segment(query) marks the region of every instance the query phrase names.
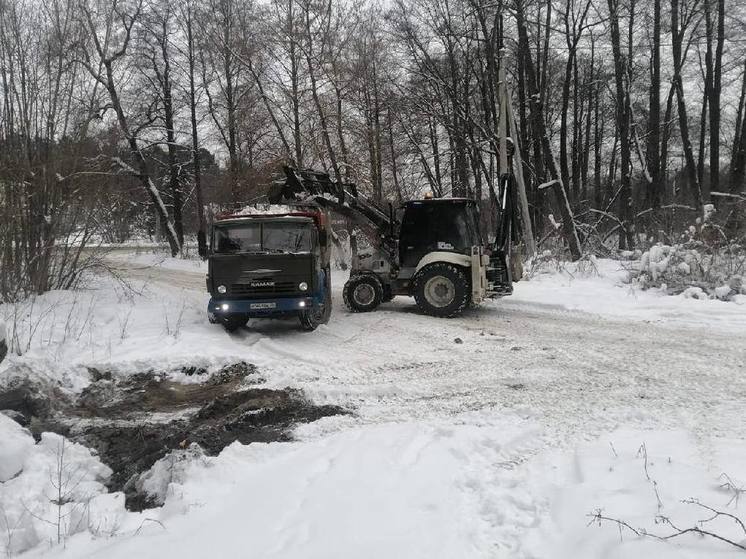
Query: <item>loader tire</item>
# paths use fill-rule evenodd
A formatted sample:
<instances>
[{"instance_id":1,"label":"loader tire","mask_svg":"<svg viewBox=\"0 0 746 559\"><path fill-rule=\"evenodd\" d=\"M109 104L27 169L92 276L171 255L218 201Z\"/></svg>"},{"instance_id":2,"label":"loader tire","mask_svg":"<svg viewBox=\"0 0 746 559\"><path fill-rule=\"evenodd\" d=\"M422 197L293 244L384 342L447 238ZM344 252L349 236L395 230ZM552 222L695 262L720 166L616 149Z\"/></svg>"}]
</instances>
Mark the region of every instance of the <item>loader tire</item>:
<instances>
[{"instance_id":1,"label":"loader tire","mask_svg":"<svg viewBox=\"0 0 746 559\"><path fill-rule=\"evenodd\" d=\"M352 276L346 283L343 290L343 296L345 304L351 312L367 312L375 310L383 300L383 286L377 276L370 274Z\"/></svg>"},{"instance_id":2,"label":"loader tire","mask_svg":"<svg viewBox=\"0 0 746 559\"><path fill-rule=\"evenodd\" d=\"M461 313L469 305L471 288L469 279L462 268L445 262L438 262L425 267L415 276L413 284L413 293L418 307L427 314L439 317L452 317Z\"/></svg>"}]
</instances>

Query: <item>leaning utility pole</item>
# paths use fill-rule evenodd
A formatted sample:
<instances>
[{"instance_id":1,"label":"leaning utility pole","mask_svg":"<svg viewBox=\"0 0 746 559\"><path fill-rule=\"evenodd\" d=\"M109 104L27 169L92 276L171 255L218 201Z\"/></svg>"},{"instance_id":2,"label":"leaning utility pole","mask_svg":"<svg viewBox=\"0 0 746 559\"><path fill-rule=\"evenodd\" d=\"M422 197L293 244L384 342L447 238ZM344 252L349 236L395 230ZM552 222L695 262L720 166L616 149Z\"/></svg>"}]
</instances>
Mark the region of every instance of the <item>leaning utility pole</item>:
<instances>
[{"instance_id":1,"label":"leaning utility pole","mask_svg":"<svg viewBox=\"0 0 746 559\"><path fill-rule=\"evenodd\" d=\"M499 109L500 113L498 125L499 147L499 175L501 181L511 175L510 165L512 163L514 176L517 188L523 226L523 231L527 257L533 257L536 252L536 247L531 220L523 172L523 166L520 151L519 138L508 91L503 62L505 56L501 55L498 70L498 87ZM508 161L507 137L510 137L514 150L512 162Z\"/></svg>"},{"instance_id":2,"label":"leaning utility pole","mask_svg":"<svg viewBox=\"0 0 746 559\"><path fill-rule=\"evenodd\" d=\"M542 98L539 89L537 75L532 58L525 18L523 0L516 0L516 20L519 38L519 53L524 56L531 111L531 120L538 136L533 140L541 142L545 165L549 173L550 181L539 187L539 189L552 188L562 219L562 232L568 245L573 262L582 258L582 252L571 209L556 161L555 161L544 118Z\"/></svg>"}]
</instances>

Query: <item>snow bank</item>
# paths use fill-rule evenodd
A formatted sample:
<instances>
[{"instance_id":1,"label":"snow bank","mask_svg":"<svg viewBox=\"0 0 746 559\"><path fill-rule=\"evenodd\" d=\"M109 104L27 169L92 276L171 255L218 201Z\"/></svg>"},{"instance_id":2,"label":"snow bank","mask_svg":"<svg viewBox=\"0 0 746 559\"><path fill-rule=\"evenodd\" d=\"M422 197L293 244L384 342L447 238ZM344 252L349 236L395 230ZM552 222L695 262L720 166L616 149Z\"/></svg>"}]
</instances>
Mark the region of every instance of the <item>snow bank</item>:
<instances>
[{"instance_id":1,"label":"snow bank","mask_svg":"<svg viewBox=\"0 0 746 559\"><path fill-rule=\"evenodd\" d=\"M526 534L526 556L581 559L614 558L645 559L700 559L704 557L737 558L743 554L734 547L713 538L689 534L664 542L643 533L664 537L688 528L698 527L743 545L746 541L746 533L731 518L714 516L704 505L746 520L746 503L739 503L737 490L729 482L741 487L746 483L743 470L746 454L742 441L721 440L709 443L707 449L700 448L700 443L684 432L640 431L621 430L604 436L596 442L579 446L569 457L561 461L555 479L542 490L551 497L549 509L539 526ZM640 534L618 524L616 520L626 523Z\"/></svg>"},{"instance_id":2,"label":"snow bank","mask_svg":"<svg viewBox=\"0 0 746 559\"><path fill-rule=\"evenodd\" d=\"M537 438L532 426L513 422L510 431L493 423L463 425L408 423L358 428L307 442L240 445L236 442L215 458L189 462L181 478L171 482L163 509L148 511L164 528L153 526L138 536L103 542L85 534L69 540L65 549L55 548L55 555L79 558L105 556L109 559L140 557L244 557L249 549L251 556L313 559L354 558L448 559L491 556L496 543L516 550L518 530L535 521L536 508L527 492L521 489L510 459ZM515 499L504 499L509 492ZM505 526L494 524L499 518Z\"/></svg>"},{"instance_id":3,"label":"snow bank","mask_svg":"<svg viewBox=\"0 0 746 559\"><path fill-rule=\"evenodd\" d=\"M685 529L713 516L701 507L681 501L692 499L743 518L744 510L722 472L735 484L743 483L741 467L746 453L735 441L715 440L704 450L685 432L617 431L569 450L551 450L547 436L529 421L483 413L466 415L449 422L410 422L361 427L303 442L242 445L235 443L217 457L182 460L177 476L163 476L165 462L154 468L152 480L167 481L164 507L119 518L132 537L103 540L84 532L54 550L53 557L163 558L242 557L249 548L252 556L289 559L376 558L407 559L470 558L641 559L740 557L738 551L717 540L688 535L665 542L623 531L612 521L598 521L596 514L626 522L636 529L665 536L674 530L661 517ZM746 539L734 522L717 519L705 523L709 530L738 542Z\"/></svg>"},{"instance_id":4,"label":"snow bank","mask_svg":"<svg viewBox=\"0 0 746 559\"><path fill-rule=\"evenodd\" d=\"M61 543L70 536L83 531L99 533L107 527L113 528L112 515L124 515L124 494L107 495L103 484L111 474L111 470L100 462L88 449L53 433L43 433L37 444L30 434L13 421L0 414L0 518L0 552L8 556L25 551L42 543Z\"/></svg>"},{"instance_id":5,"label":"snow bank","mask_svg":"<svg viewBox=\"0 0 746 559\"><path fill-rule=\"evenodd\" d=\"M90 289L73 291L53 291L14 305L0 305L0 317L16 315L17 319L7 325L17 330L11 335L18 342L22 355L10 354L0 366L0 386L4 386L22 374L76 394L89 384L92 369L124 375L155 370L168 373L187 367L196 367L214 371L225 365L246 359L245 348L241 341L226 336L224 331L206 321L206 309L210 294L193 288L204 284L204 274L189 273L192 262L176 260L186 269L168 269L170 285L150 281L147 275L152 271L144 266L135 272L143 277L129 280L126 288L111 278L98 278L90 282Z\"/></svg>"},{"instance_id":6,"label":"snow bank","mask_svg":"<svg viewBox=\"0 0 746 559\"><path fill-rule=\"evenodd\" d=\"M175 450L156 462L151 468L140 477L137 483L139 491L143 491L152 496L157 504L164 504L171 488L186 482L186 475L195 461L204 466L207 462L203 450L199 445L192 443L188 448Z\"/></svg>"},{"instance_id":7,"label":"snow bank","mask_svg":"<svg viewBox=\"0 0 746 559\"><path fill-rule=\"evenodd\" d=\"M3 443L0 446L0 482L5 483L20 473L23 469L24 462L34 446L34 441L29 432L14 421L0 413L0 439Z\"/></svg>"},{"instance_id":8,"label":"snow bank","mask_svg":"<svg viewBox=\"0 0 746 559\"><path fill-rule=\"evenodd\" d=\"M742 274L746 271L746 253L736 244L712 248L694 241L673 245L657 244L642 254L638 269L634 270L632 277L643 288L658 288L670 294L682 294L686 297L694 297L699 299L714 298L727 301L739 295L746 295L746 283Z\"/></svg>"},{"instance_id":9,"label":"snow bank","mask_svg":"<svg viewBox=\"0 0 746 559\"><path fill-rule=\"evenodd\" d=\"M540 304L612 317L641 321L700 327L704 324L710 327L733 332L746 329L746 296L730 294L728 302L711 297L700 289L684 290L675 296L669 296L664 284L662 289L647 289L640 283L633 280L633 276L637 276L641 265L637 255L629 253L630 260L616 260L591 257L574 263L557 261L551 255L529 264L524 279L515 284L513 296L494 302L496 306L522 306ZM648 269L660 271L671 269L668 249L661 248L648 257Z\"/></svg>"}]
</instances>

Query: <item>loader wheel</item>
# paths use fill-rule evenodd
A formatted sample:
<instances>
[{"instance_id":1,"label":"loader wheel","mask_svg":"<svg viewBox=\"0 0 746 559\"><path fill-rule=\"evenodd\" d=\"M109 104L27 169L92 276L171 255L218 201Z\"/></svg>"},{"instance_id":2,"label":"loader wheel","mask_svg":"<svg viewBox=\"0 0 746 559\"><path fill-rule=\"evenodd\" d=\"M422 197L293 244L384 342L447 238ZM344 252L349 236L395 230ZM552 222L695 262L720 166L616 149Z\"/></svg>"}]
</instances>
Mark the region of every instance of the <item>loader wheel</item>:
<instances>
[{"instance_id":1,"label":"loader wheel","mask_svg":"<svg viewBox=\"0 0 746 559\"><path fill-rule=\"evenodd\" d=\"M383 297L383 288L380 280L374 275L371 274L352 276L346 283L343 290L343 295L344 301L349 310L353 312L368 312L376 309L382 301Z\"/></svg>"},{"instance_id":2,"label":"loader wheel","mask_svg":"<svg viewBox=\"0 0 746 559\"><path fill-rule=\"evenodd\" d=\"M425 313L440 317L451 317L461 313L469 303L470 297L470 283L462 268L447 263L441 262L429 265L419 272L414 280L413 290L415 299L418 306Z\"/></svg>"}]
</instances>

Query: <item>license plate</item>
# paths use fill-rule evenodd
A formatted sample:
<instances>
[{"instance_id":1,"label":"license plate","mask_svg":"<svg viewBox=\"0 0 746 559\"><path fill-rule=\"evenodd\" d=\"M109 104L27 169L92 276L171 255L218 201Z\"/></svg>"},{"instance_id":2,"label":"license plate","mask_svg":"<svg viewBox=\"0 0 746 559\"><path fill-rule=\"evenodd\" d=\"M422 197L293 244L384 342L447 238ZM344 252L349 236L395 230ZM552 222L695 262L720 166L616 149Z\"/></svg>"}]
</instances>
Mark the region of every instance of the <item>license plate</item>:
<instances>
[{"instance_id":1,"label":"license plate","mask_svg":"<svg viewBox=\"0 0 746 559\"><path fill-rule=\"evenodd\" d=\"M272 309L276 308L276 303L274 302L270 302L266 303L254 303L250 304L250 309Z\"/></svg>"}]
</instances>

